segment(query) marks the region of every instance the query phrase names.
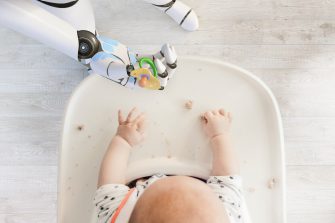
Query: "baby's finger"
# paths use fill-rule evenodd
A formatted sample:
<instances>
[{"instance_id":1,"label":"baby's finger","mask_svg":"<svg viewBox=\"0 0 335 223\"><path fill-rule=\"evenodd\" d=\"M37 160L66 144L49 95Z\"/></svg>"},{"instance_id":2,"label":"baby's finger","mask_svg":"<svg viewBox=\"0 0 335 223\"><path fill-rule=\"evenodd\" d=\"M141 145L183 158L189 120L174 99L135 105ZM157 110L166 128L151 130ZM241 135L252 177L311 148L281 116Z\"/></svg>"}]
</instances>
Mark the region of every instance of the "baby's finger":
<instances>
[{"instance_id":1,"label":"baby's finger","mask_svg":"<svg viewBox=\"0 0 335 223\"><path fill-rule=\"evenodd\" d=\"M137 109L137 107L134 107L129 113L127 117L127 118L126 122L129 123L133 121L133 117L135 112Z\"/></svg>"},{"instance_id":2,"label":"baby's finger","mask_svg":"<svg viewBox=\"0 0 335 223\"><path fill-rule=\"evenodd\" d=\"M206 112L205 112L203 116L205 117L207 121L212 117L213 117L213 116L212 112L208 111Z\"/></svg>"},{"instance_id":3,"label":"baby's finger","mask_svg":"<svg viewBox=\"0 0 335 223\"><path fill-rule=\"evenodd\" d=\"M142 134L144 134L145 130L146 132L147 123L145 119L146 118L141 119L137 124L137 131L141 133Z\"/></svg>"},{"instance_id":4,"label":"baby's finger","mask_svg":"<svg viewBox=\"0 0 335 223\"><path fill-rule=\"evenodd\" d=\"M145 113L142 112L142 113L135 118L134 121L135 124L142 120L144 117L145 119Z\"/></svg>"},{"instance_id":5,"label":"baby's finger","mask_svg":"<svg viewBox=\"0 0 335 223\"><path fill-rule=\"evenodd\" d=\"M124 118L122 114L122 111L120 110L118 110L118 121L120 126L124 121Z\"/></svg>"},{"instance_id":6,"label":"baby's finger","mask_svg":"<svg viewBox=\"0 0 335 223\"><path fill-rule=\"evenodd\" d=\"M206 117L202 114L201 116L200 114L200 120L201 122L206 124L207 122L207 121Z\"/></svg>"},{"instance_id":7,"label":"baby's finger","mask_svg":"<svg viewBox=\"0 0 335 223\"><path fill-rule=\"evenodd\" d=\"M215 110L213 110L211 111L213 115L218 115L218 112Z\"/></svg>"},{"instance_id":8,"label":"baby's finger","mask_svg":"<svg viewBox=\"0 0 335 223\"><path fill-rule=\"evenodd\" d=\"M226 114L225 110L222 108L220 110L219 108L219 113L223 116L227 115Z\"/></svg>"},{"instance_id":9,"label":"baby's finger","mask_svg":"<svg viewBox=\"0 0 335 223\"><path fill-rule=\"evenodd\" d=\"M201 124L203 129L205 129L206 126L208 122L206 118L203 116L201 116Z\"/></svg>"}]
</instances>

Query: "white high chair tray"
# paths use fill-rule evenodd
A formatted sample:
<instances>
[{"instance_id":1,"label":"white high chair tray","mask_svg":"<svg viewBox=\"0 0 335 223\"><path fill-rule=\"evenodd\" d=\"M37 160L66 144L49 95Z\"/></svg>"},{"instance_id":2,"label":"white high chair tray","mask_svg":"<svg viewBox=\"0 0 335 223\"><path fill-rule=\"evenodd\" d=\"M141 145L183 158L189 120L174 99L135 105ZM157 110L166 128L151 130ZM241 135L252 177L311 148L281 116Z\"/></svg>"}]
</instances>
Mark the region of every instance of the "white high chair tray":
<instances>
[{"instance_id":1,"label":"white high chair tray","mask_svg":"<svg viewBox=\"0 0 335 223\"><path fill-rule=\"evenodd\" d=\"M209 109L214 109L222 107L232 112L233 116L232 133L236 149L240 157L241 171L244 181L245 195L251 217L254 223L285 223L285 175L283 134L280 113L274 97L265 84L249 72L235 66L215 60L196 57L179 57L178 62L178 69L164 91L155 91L139 89L130 90L100 76L92 75L85 79L74 92L68 104L64 121L60 157L58 209L58 223L64 223L95 222L93 215L93 199L96 186L100 162L117 127L117 111L120 107L126 113L134 106L147 113L149 124L148 136L143 145L133 150L130 158L127 179L131 180L159 172L170 174L188 175L205 178L209 175L210 168L211 152L208 142L201 128L199 115ZM184 103L188 100L193 100L193 108L189 110L185 108Z\"/></svg>"}]
</instances>

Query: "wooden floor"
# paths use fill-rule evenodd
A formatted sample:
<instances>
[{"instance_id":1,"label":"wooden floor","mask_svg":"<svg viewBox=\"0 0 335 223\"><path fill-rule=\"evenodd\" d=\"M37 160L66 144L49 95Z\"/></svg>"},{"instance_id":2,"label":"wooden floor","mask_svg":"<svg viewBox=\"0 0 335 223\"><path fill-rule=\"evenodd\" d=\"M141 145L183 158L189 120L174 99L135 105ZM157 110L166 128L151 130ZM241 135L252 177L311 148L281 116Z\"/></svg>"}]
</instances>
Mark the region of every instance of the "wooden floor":
<instances>
[{"instance_id":1,"label":"wooden floor","mask_svg":"<svg viewBox=\"0 0 335 223\"><path fill-rule=\"evenodd\" d=\"M175 45L179 55L195 55L215 57L250 70L267 83L277 97L283 117L286 144L288 216L288 223L335 223L335 0L236 0L232 1L216 0L184 0L198 12L201 27L198 32L188 33L183 31L165 16L141 1L94 0L93 4L96 15L97 28L100 33L122 41L137 50L153 51L158 49L162 43L169 42ZM73 60L33 40L1 27L0 37L0 222L11 223L35 223L56 222L57 192L57 159L62 119L67 100L74 89L86 75L84 68Z\"/></svg>"}]
</instances>

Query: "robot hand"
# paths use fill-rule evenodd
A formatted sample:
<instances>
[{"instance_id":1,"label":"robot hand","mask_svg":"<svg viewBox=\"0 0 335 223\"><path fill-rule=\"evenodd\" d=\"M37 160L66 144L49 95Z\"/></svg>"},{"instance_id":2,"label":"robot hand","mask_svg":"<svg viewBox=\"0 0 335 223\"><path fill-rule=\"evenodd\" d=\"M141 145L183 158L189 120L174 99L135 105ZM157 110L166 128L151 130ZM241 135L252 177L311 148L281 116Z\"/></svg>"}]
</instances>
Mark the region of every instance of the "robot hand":
<instances>
[{"instance_id":1,"label":"robot hand","mask_svg":"<svg viewBox=\"0 0 335 223\"><path fill-rule=\"evenodd\" d=\"M166 44L162 46L161 50L157 53L153 55L141 55L137 54L136 57L139 62L140 67L142 67L142 61L147 62L147 64L151 65L152 63L146 61L151 60L154 64L154 66L150 66L154 73L155 74L156 73L160 82L160 90L162 90L166 87L168 80L172 78L177 67L177 55L175 50L174 47L169 45L170 44Z\"/></svg>"},{"instance_id":2,"label":"robot hand","mask_svg":"<svg viewBox=\"0 0 335 223\"><path fill-rule=\"evenodd\" d=\"M124 86L132 88L139 87L155 90L163 90L166 86L168 81L173 75L177 66L177 56L173 47L168 44L163 45L160 51L153 55L142 55L133 53L124 45L114 40L101 36L97 36L100 43L101 48L88 62L92 73L96 73Z\"/></svg>"}]
</instances>

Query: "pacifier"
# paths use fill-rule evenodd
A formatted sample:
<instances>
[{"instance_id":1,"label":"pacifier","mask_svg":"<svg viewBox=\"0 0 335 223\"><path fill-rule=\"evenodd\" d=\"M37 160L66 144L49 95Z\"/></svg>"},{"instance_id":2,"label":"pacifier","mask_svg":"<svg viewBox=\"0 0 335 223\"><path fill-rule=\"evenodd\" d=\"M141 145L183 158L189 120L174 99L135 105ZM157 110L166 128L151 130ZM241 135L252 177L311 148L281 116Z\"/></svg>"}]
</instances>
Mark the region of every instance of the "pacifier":
<instances>
[{"instance_id":1,"label":"pacifier","mask_svg":"<svg viewBox=\"0 0 335 223\"><path fill-rule=\"evenodd\" d=\"M138 84L139 86L147 89L156 90L160 89L160 82L158 78L157 71L157 69L153 61L149 58L142 58L139 60L139 64L140 68L135 70L131 71L130 75L137 78L139 80ZM143 64L146 63L149 65L153 72L153 75L152 72L147 68L143 68Z\"/></svg>"}]
</instances>

